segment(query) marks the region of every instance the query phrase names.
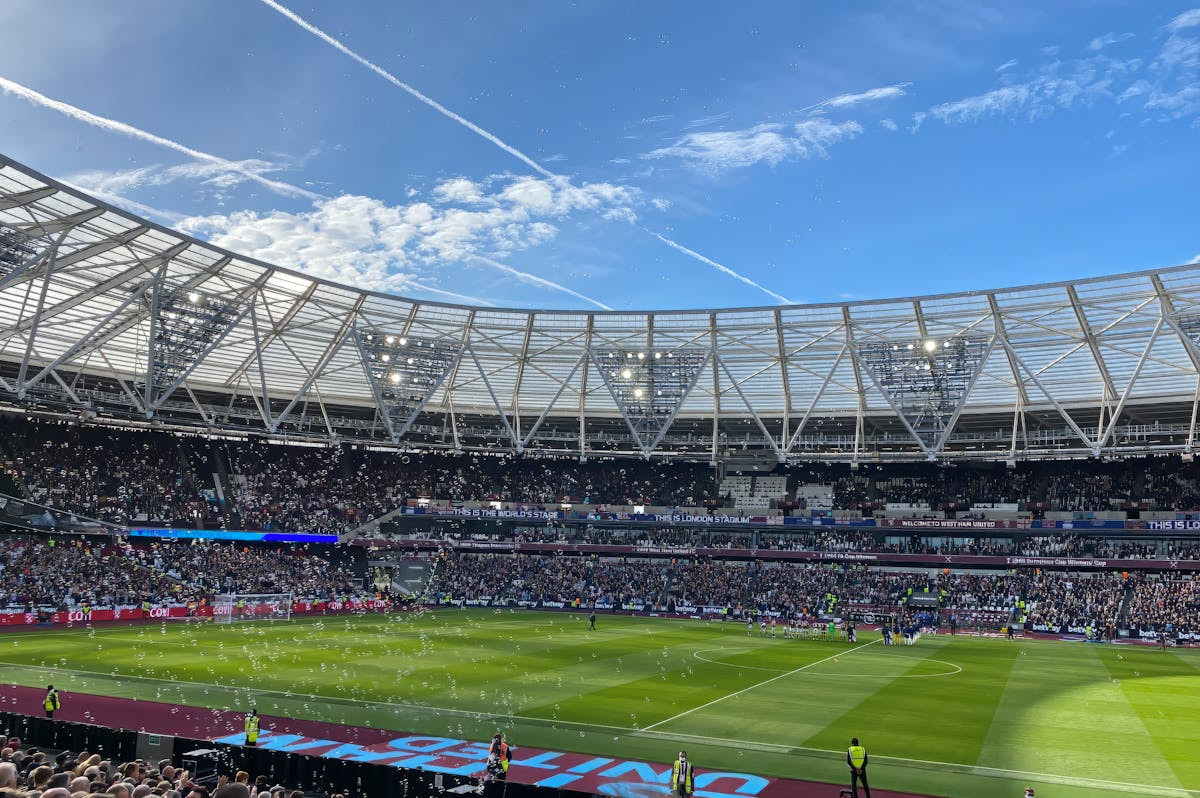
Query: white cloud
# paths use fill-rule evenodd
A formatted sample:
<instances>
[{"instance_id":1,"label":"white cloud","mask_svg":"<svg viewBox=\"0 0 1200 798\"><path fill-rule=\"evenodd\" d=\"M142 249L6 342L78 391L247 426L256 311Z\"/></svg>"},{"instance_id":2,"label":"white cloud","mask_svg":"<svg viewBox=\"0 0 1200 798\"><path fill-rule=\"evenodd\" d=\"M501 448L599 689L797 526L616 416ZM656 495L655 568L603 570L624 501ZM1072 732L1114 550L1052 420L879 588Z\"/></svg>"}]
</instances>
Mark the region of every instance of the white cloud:
<instances>
[{"instance_id":1,"label":"white cloud","mask_svg":"<svg viewBox=\"0 0 1200 798\"><path fill-rule=\"evenodd\" d=\"M393 205L367 196L347 195L315 202L311 210L296 213L240 211L231 214L190 217L177 224L183 232L203 236L214 244L251 257L362 288L395 292L413 288L445 292L429 283L445 265L467 262L482 263L526 283L556 290L601 306L598 302L558 283L505 266L499 267L495 259L547 243L557 237L558 229L552 222L580 210L596 212L605 218L630 222L637 220L631 205L642 200L637 190L605 183L586 183L576 186L563 179L497 177L480 184L460 177L445 181L433 188L434 203L415 201Z\"/></svg>"},{"instance_id":2,"label":"white cloud","mask_svg":"<svg viewBox=\"0 0 1200 798\"><path fill-rule=\"evenodd\" d=\"M1063 110L1090 106L1103 101L1114 101L1124 115L1133 115L1139 108L1146 112L1140 122L1187 120L1200 127L1200 8L1176 16L1164 29L1167 33L1157 52L1146 58L1113 58L1101 52L1111 44L1132 38L1132 34L1107 33L1092 40L1088 47L1092 54L1084 58L1060 60L1056 55L1020 79L1005 71L999 87L981 94L934 106L925 113L949 125L972 122L989 117L1035 120ZM919 113L914 115L913 133L917 131L926 117ZM1115 147L1112 154L1119 156L1121 149Z\"/></svg>"},{"instance_id":3,"label":"white cloud","mask_svg":"<svg viewBox=\"0 0 1200 798\"><path fill-rule=\"evenodd\" d=\"M1117 34L1110 32L1100 36L1093 38L1088 45L1088 49L1094 52L1097 52L1111 45L1134 38L1134 33L1128 33Z\"/></svg>"},{"instance_id":4,"label":"white cloud","mask_svg":"<svg viewBox=\"0 0 1200 798\"><path fill-rule=\"evenodd\" d=\"M434 200L441 203L478 204L483 203L479 185L472 181L465 178L455 178L444 181L436 186L433 191Z\"/></svg>"},{"instance_id":5,"label":"white cloud","mask_svg":"<svg viewBox=\"0 0 1200 798\"><path fill-rule=\"evenodd\" d=\"M1188 71L1200 68L1200 38L1195 37L1193 29L1200 26L1200 9L1193 9L1178 16L1166 26L1169 35L1156 61L1156 66L1164 71L1183 70Z\"/></svg>"},{"instance_id":6,"label":"white cloud","mask_svg":"<svg viewBox=\"0 0 1200 798\"><path fill-rule=\"evenodd\" d=\"M1010 60L996 67L994 71L998 73L1003 72L1017 66L1018 62L1016 59L1010 59Z\"/></svg>"},{"instance_id":7,"label":"white cloud","mask_svg":"<svg viewBox=\"0 0 1200 798\"><path fill-rule=\"evenodd\" d=\"M211 190L215 199L222 202L230 189L248 182L262 182L266 175L287 169L285 164L258 159L217 163L204 161L193 161L170 166L154 164L148 166L116 171L91 170L74 174L67 179L85 191L110 197L123 197L130 192L150 187L160 187L179 181L194 181ZM123 199L127 204L134 201Z\"/></svg>"},{"instance_id":8,"label":"white cloud","mask_svg":"<svg viewBox=\"0 0 1200 798\"><path fill-rule=\"evenodd\" d=\"M1194 264L1200 264L1200 253L1198 253L1188 262Z\"/></svg>"},{"instance_id":9,"label":"white cloud","mask_svg":"<svg viewBox=\"0 0 1200 798\"><path fill-rule=\"evenodd\" d=\"M929 115L947 124L973 122L988 116L1012 116L1021 115L1031 119L1047 116L1057 110L1091 102L1097 96L1107 92L1111 83L1107 80L1085 73L1075 77L1040 77L1024 82L998 88L980 95L938 105L929 109Z\"/></svg>"},{"instance_id":10,"label":"white cloud","mask_svg":"<svg viewBox=\"0 0 1200 798\"><path fill-rule=\"evenodd\" d=\"M653 150L642 157L649 158L679 158L704 171L719 172L753 165L764 162L772 166L784 161L796 158L826 157L830 146L840 141L854 137L863 131L862 125L854 121L835 123L823 117L814 117L790 126L774 123L764 123L742 130L689 133L670 146Z\"/></svg>"},{"instance_id":11,"label":"white cloud","mask_svg":"<svg viewBox=\"0 0 1200 798\"><path fill-rule=\"evenodd\" d=\"M1166 26L1167 30L1173 33L1188 28L1200 26L1200 8L1196 8L1184 12L1178 15Z\"/></svg>"},{"instance_id":12,"label":"white cloud","mask_svg":"<svg viewBox=\"0 0 1200 798\"><path fill-rule=\"evenodd\" d=\"M1155 90L1150 93L1145 103L1145 109L1159 111L1170 118L1177 119L1200 114L1200 85L1189 85L1175 90Z\"/></svg>"},{"instance_id":13,"label":"white cloud","mask_svg":"<svg viewBox=\"0 0 1200 798\"><path fill-rule=\"evenodd\" d=\"M890 131L897 131L899 127L896 122L889 118L885 118L880 121L880 125L886 129Z\"/></svg>"},{"instance_id":14,"label":"white cloud","mask_svg":"<svg viewBox=\"0 0 1200 798\"><path fill-rule=\"evenodd\" d=\"M863 92L842 94L826 101L823 105L836 108L845 107L866 102L872 102L904 96L907 88L911 86L909 82L895 84L890 86L871 89Z\"/></svg>"}]
</instances>

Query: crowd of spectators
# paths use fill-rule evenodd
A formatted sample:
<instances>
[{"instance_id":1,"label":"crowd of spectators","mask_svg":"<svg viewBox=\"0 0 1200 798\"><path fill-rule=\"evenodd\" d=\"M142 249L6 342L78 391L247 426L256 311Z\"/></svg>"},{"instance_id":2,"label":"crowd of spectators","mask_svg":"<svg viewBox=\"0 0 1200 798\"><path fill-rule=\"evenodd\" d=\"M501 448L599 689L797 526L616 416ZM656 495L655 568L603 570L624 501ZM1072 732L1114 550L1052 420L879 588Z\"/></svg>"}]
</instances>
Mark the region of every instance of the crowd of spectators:
<instances>
[{"instance_id":1,"label":"crowd of spectators","mask_svg":"<svg viewBox=\"0 0 1200 798\"><path fill-rule=\"evenodd\" d=\"M924 572L879 569L860 566L801 563L765 563L754 561L627 559L533 555L441 553L429 588L434 601L489 598L495 601L551 601L588 606L593 604L622 605L632 600L664 607L674 604L731 608L735 614L775 611L789 616L825 612L832 607L865 606L879 608L901 608L912 593L932 595L942 609L957 612L987 611L1007 616L1022 601L1031 623L1055 626L1100 626L1118 622L1129 581L1118 574L1083 575L1027 568L1003 573Z\"/></svg>"},{"instance_id":2,"label":"crowd of spectators","mask_svg":"<svg viewBox=\"0 0 1200 798\"><path fill-rule=\"evenodd\" d=\"M399 453L371 451L348 444L320 447L282 446L251 440L213 440L156 432L30 420L0 416L0 460L38 502L113 522L158 521L195 526L241 525L248 528L343 532L419 498L453 501L500 501L531 504L568 502L578 506L633 505L688 508L731 506L730 498L720 496L715 471L705 463L592 457L586 461L478 452ZM1015 468L965 466L953 469L935 464L865 464L853 470L846 464L796 464L778 467L773 473L788 475L791 496L801 484L830 485L834 510L870 513L891 504L910 505L936 515L949 510L963 514L1001 504L1023 512L1066 511L1105 511L1126 507L1187 512L1200 510L1200 466L1173 456L1104 462L1096 460L1020 462Z\"/></svg>"},{"instance_id":3,"label":"crowd of spectators","mask_svg":"<svg viewBox=\"0 0 1200 798\"><path fill-rule=\"evenodd\" d=\"M152 763L142 761L116 762L100 753L83 751L77 754L65 751L56 754L23 744L19 737L0 737L0 794L12 798L211 798L303 798L304 792L272 784L265 775L254 778L245 771L238 771L232 780L221 776L216 785L205 786L196 782L187 770L173 766L169 758Z\"/></svg>"},{"instance_id":4,"label":"crowd of spectators","mask_svg":"<svg viewBox=\"0 0 1200 798\"><path fill-rule=\"evenodd\" d=\"M199 441L167 435L67 424L21 422L0 415L0 458L24 485L31 499L39 503L121 525L154 519L200 527L220 522L219 508L203 496L204 480L190 467L193 462L202 467L204 454Z\"/></svg>"},{"instance_id":5,"label":"crowd of spectators","mask_svg":"<svg viewBox=\"0 0 1200 798\"><path fill-rule=\"evenodd\" d=\"M361 594L362 583L351 566L330 552L323 555L303 547L292 549L245 546L219 542L191 543L168 541L145 545L77 539L62 540L6 537L0 561L0 607L23 610L119 607L137 607L148 601L153 606L209 599L218 593L291 593L299 599L329 599Z\"/></svg>"},{"instance_id":6,"label":"crowd of spectators","mask_svg":"<svg viewBox=\"0 0 1200 798\"><path fill-rule=\"evenodd\" d=\"M1172 575L1151 574L1141 578L1138 589L1134 591L1128 609L1130 621L1136 627L1142 629L1200 634L1200 583L1193 574L1191 578L1182 578Z\"/></svg>"}]
</instances>

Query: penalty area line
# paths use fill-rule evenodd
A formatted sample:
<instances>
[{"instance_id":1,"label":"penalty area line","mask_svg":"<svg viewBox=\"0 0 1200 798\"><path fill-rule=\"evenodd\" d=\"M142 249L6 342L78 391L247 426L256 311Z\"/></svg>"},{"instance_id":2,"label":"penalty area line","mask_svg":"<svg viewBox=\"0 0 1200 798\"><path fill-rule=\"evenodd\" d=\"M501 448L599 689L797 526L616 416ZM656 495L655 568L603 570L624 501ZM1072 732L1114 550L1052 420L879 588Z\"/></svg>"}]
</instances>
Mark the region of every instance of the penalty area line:
<instances>
[{"instance_id":1,"label":"penalty area line","mask_svg":"<svg viewBox=\"0 0 1200 798\"><path fill-rule=\"evenodd\" d=\"M643 731L650 731L660 726L744 693L803 671L820 664L854 652L879 642L879 638L847 650L836 653L820 660L815 661L754 684L732 693L717 698L704 704L697 706L645 727Z\"/></svg>"}]
</instances>

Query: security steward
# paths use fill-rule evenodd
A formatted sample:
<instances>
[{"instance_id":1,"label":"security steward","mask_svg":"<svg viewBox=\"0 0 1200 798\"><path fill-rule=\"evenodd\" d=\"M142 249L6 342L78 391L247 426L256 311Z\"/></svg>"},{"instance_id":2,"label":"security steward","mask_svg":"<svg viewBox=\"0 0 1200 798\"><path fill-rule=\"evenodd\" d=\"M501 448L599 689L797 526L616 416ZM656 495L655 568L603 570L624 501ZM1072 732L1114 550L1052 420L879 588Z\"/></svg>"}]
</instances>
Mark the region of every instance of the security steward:
<instances>
[{"instance_id":1,"label":"security steward","mask_svg":"<svg viewBox=\"0 0 1200 798\"><path fill-rule=\"evenodd\" d=\"M852 738L847 755L847 760L851 773L851 791L854 798L858 796L857 788L860 780L864 790L865 798L870 798L870 793L866 771L868 763L868 756L865 748L860 743L858 738Z\"/></svg>"},{"instance_id":2,"label":"security steward","mask_svg":"<svg viewBox=\"0 0 1200 798\"><path fill-rule=\"evenodd\" d=\"M245 738L245 745L249 747L255 747L259 736L260 720L256 709L252 708L249 714L246 715L244 724Z\"/></svg>"},{"instance_id":3,"label":"security steward","mask_svg":"<svg viewBox=\"0 0 1200 798\"><path fill-rule=\"evenodd\" d=\"M510 746L504 740L502 734L498 733L492 737L487 763L487 771L491 780L498 781L506 781L507 773L511 763L512 755Z\"/></svg>"},{"instance_id":4,"label":"security steward","mask_svg":"<svg viewBox=\"0 0 1200 798\"><path fill-rule=\"evenodd\" d=\"M53 718L54 712L61 708L61 701L58 691L51 685L49 685L44 698L43 705L47 718Z\"/></svg>"},{"instance_id":5,"label":"security steward","mask_svg":"<svg viewBox=\"0 0 1200 798\"><path fill-rule=\"evenodd\" d=\"M674 762L672 770L671 795L676 796L692 796L694 789L694 768L687 758L686 751L680 751L678 759Z\"/></svg>"}]
</instances>

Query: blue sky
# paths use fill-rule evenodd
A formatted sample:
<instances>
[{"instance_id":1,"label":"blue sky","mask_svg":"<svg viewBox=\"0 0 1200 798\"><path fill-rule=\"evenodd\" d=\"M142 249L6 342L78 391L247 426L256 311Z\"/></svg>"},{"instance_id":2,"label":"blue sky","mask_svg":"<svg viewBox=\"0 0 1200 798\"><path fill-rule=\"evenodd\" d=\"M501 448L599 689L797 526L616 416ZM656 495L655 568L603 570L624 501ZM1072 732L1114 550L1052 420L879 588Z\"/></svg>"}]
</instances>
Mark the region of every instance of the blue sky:
<instances>
[{"instance_id":1,"label":"blue sky","mask_svg":"<svg viewBox=\"0 0 1200 798\"><path fill-rule=\"evenodd\" d=\"M524 307L689 308L847 301L1025 284L1179 264L1200 258L1200 8L1190 2L918 0L874 3L559 2L287 2L276 0L5 0L0 15L0 152L144 215L249 255L365 287L436 300Z\"/></svg>"}]
</instances>

